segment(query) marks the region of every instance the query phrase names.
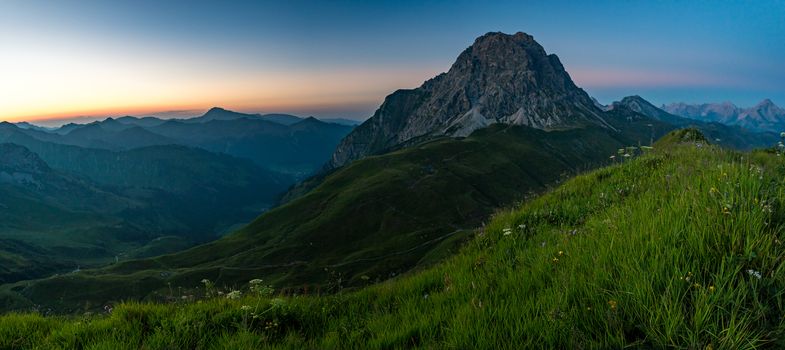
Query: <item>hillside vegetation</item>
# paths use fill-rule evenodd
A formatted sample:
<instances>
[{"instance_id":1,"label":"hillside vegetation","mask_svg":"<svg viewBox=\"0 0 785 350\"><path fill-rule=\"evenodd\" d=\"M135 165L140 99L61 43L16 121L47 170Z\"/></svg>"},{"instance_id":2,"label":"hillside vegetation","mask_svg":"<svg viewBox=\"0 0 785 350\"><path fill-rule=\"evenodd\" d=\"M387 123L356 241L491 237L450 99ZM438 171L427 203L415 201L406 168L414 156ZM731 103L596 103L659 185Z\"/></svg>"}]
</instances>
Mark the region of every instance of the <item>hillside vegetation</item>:
<instances>
[{"instance_id":1,"label":"hillside vegetation","mask_svg":"<svg viewBox=\"0 0 785 350\"><path fill-rule=\"evenodd\" d=\"M120 304L109 313L76 317L46 317L36 314L12 314L0 317L0 348L87 348L91 349L172 348L540 348L621 348L626 346L731 349L782 346L785 279L783 236L785 192L780 185L785 171L785 160L773 151L738 153L707 145L699 133L681 131L668 136L644 154L570 180L557 189L513 209L498 213L488 224L477 230L459 253L437 265L355 291L319 296L307 291L284 295L257 280L241 291L223 290L205 279L201 295L179 295L176 286L171 292L179 301L166 304Z\"/></svg>"},{"instance_id":2,"label":"hillside vegetation","mask_svg":"<svg viewBox=\"0 0 785 350\"><path fill-rule=\"evenodd\" d=\"M178 145L151 146L124 151L93 149L41 141L27 135L20 128L8 123L0 123L0 284L45 277L109 263L179 251L197 244L213 240L250 221L276 202L278 195L294 182L293 177L260 168L247 160Z\"/></svg>"},{"instance_id":3,"label":"hillside vegetation","mask_svg":"<svg viewBox=\"0 0 785 350\"><path fill-rule=\"evenodd\" d=\"M293 290L316 290L336 292L346 287L365 286L413 269L427 266L455 253L457 247L497 209L511 205L529 195L541 192L565 177L606 164L619 147L637 143L628 136L599 128L591 128L549 132L528 128L497 125L463 139L445 138L384 155L358 161L329 175L318 187L304 196L266 213L247 226L226 237L180 253L148 259L123 262L104 268L3 286L0 296L6 310L28 309L37 306L60 313L69 313L123 300L170 300L170 285L192 290L206 277L221 285L239 286L258 276L264 276L270 283Z\"/></svg>"}]
</instances>

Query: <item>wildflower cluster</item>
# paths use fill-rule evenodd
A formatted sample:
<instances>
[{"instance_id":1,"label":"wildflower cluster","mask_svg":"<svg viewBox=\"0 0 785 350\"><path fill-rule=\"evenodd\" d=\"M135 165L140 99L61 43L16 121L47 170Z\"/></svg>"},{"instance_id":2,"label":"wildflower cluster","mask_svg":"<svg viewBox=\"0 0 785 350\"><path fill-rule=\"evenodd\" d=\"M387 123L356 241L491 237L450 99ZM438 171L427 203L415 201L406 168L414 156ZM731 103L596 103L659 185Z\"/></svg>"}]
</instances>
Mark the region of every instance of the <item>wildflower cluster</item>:
<instances>
[{"instance_id":1,"label":"wildflower cluster","mask_svg":"<svg viewBox=\"0 0 785 350\"><path fill-rule=\"evenodd\" d=\"M264 285L262 279L254 279L249 282L249 288L250 292L259 296L268 296L274 294L274 289L268 285Z\"/></svg>"},{"instance_id":2,"label":"wildflower cluster","mask_svg":"<svg viewBox=\"0 0 785 350\"><path fill-rule=\"evenodd\" d=\"M201 282L204 286L205 290L205 297L209 298L215 295L215 286L213 282L208 279L202 279Z\"/></svg>"},{"instance_id":3,"label":"wildflower cluster","mask_svg":"<svg viewBox=\"0 0 785 350\"><path fill-rule=\"evenodd\" d=\"M632 157L636 154L638 147L634 146L630 146L623 148L619 148L616 155L611 155L610 158L614 162L617 157L617 156L622 159L628 159ZM647 147L647 150L654 149L651 147Z\"/></svg>"},{"instance_id":4,"label":"wildflower cluster","mask_svg":"<svg viewBox=\"0 0 785 350\"><path fill-rule=\"evenodd\" d=\"M237 300L241 298L242 296L242 292L238 290L233 290L226 294L225 298L232 300Z\"/></svg>"}]
</instances>

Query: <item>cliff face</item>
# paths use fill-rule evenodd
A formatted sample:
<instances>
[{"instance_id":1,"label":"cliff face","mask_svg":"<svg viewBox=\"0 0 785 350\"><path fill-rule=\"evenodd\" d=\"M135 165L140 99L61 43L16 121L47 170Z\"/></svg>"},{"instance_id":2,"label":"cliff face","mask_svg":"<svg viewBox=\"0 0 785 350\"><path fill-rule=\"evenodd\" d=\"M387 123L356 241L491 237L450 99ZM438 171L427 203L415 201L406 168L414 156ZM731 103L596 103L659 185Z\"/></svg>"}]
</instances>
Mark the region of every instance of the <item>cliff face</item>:
<instances>
[{"instance_id":1,"label":"cliff face","mask_svg":"<svg viewBox=\"0 0 785 350\"><path fill-rule=\"evenodd\" d=\"M347 136L338 147L332 157L330 166L336 168L363 157L383 152L410 143L444 135L456 137L467 136L476 130L497 123L528 126L541 129L558 129L573 128L593 124L610 127L602 118L602 112L585 92L574 84L555 54L550 55L529 35L520 32L515 34L489 33L476 39L473 45L462 52L447 73L441 74L427 81L420 87L410 90L399 90L388 96L373 116Z\"/></svg>"}]
</instances>

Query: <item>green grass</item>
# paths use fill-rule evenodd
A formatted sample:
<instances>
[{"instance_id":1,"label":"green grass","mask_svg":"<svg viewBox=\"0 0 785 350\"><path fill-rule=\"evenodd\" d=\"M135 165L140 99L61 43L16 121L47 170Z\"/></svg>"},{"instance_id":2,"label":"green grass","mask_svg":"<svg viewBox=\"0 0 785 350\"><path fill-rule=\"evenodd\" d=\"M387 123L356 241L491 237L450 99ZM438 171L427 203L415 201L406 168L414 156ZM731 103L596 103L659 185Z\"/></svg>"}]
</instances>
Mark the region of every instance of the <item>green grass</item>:
<instances>
[{"instance_id":1,"label":"green grass","mask_svg":"<svg viewBox=\"0 0 785 350\"><path fill-rule=\"evenodd\" d=\"M625 135L598 128L546 132L529 128L497 125L463 139L443 139L356 162L331 174L317 187L306 195L268 212L237 232L218 240L183 252L149 259L124 262L106 268L3 286L3 294L13 293L15 302L5 304L4 310L27 309L36 305L66 313L83 310L86 305L96 306L123 300L165 300L170 298L169 285L190 289L200 286L202 278L209 278L220 285L239 286L258 276L286 290L319 290L333 293L343 288L355 288L412 270L423 268L454 254L478 226L482 225L496 209L512 205L526 196L541 192L566 177L610 162L608 155L616 152L617 148L638 143ZM645 138L650 138L650 128L645 126Z\"/></svg>"},{"instance_id":2,"label":"green grass","mask_svg":"<svg viewBox=\"0 0 785 350\"><path fill-rule=\"evenodd\" d=\"M407 274L355 291L322 296L308 294L256 296L244 289L245 296L235 301L220 296L162 304L130 303L119 305L109 314L49 318L35 314L13 314L0 317L0 348L82 348L86 349L185 348L582 348L662 347L732 349L784 346L785 276L783 237L785 190L780 186L785 172L785 159L771 152L738 153L712 147L680 134L656 145L645 155L571 179L559 188L511 210L501 212L477 232L459 253L428 269Z\"/></svg>"}]
</instances>

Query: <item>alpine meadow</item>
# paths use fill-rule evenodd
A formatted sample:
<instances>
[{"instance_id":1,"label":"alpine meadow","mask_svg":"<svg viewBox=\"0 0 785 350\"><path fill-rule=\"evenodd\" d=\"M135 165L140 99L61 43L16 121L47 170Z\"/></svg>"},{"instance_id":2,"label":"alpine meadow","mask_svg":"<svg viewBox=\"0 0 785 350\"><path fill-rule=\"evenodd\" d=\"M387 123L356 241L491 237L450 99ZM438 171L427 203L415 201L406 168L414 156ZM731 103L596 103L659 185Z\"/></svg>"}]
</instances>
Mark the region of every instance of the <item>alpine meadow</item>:
<instances>
[{"instance_id":1,"label":"alpine meadow","mask_svg":"<svg viewBox=\"0 0 785 350\"><path fill-rule=\"evenodd\" d=\"M524 2L290 1L52 3L14 0L0 4L0 187L0 349L754 349L785 348L785 111L785 80L783 2Z\"/></svg>"}]
</instances>

